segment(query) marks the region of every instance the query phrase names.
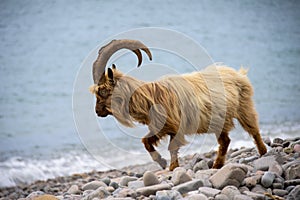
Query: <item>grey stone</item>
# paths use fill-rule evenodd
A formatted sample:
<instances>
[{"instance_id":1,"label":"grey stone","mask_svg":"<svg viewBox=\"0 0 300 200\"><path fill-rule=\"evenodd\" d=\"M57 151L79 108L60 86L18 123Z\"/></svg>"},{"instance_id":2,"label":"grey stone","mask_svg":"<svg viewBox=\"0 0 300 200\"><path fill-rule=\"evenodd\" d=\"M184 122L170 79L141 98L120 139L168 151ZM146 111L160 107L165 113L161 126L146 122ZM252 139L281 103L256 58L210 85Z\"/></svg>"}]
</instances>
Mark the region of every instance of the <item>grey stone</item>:
<instances>
[{"instance_id":1,"label":"grey stone","mask_svg":"<svg viewBox=\"0 0 300 200\"><path fill-rule=\"evenodd\" d=\"M257 171L258 170L266 171L270 168L268 167L273 164L276 160L275 156L273 155L270 156L262 157L258 159L253 162L255 170Z\"/></svg>"},{"instance_id":2,"label":"grey stone","mask_svg":"<svg viewBox=\"0 0 300 200\"><path fill-rule=\"evenodd\" d=\"M209 179L214 187L218 189L222 189L226 186L229 185L233 185L237 187L239 187L246 175L248 171L248 169L246 165L240 164L227 164L219 170L212 176Z\"/></svg>"},{"instance_id":3,"label":"grey stone","mask_svg":"<svg viewBox=\"0 0 300 200\"><path fill-rule=\"evenodd\" d=\"M186 182L176 186L171 189L173 189L178 191L182 194L185 194L189 192L194 190L198 190L198 188L203 186L203 184L202 180L191 180L193 181Z\"/></svg>"},{"instance_id":4,"label":"grey stone","mask_svg":"<svg viewBox=\"0 0 300 200\"><path fill-rule=\"evenodd\" d=\"M275 143L281 144L285 141L283 139L279 138L274 138L273 141L273 143Z\"/></svg>"},{"instance_id":5,"label":"grey stone","mask_svg":"<svg viewBox=\"0 0 300 200\"><path fill-rule=\"evenodd\" d=\"M31 193L25 198L28 199L33 199L37 197L46 194L44 192L40 191L35 191Z\"/></svg>"},{"instance_id":6,"label":"grey stone","mask_svg":"<svg viewBox=\"0 0 300 200\"><path fill-rule=\"evenodd\" d=\"M136 198L137 196L137 192L132 189L126 188L118 188L117 190L113 192L113 194L115 197L122 198L122 199L128 197Z\"/></svg>"},{"instance_id":7,"label":"grey stone","mask_svg":"<svg viewBox=\"0 0 300 200\"><path fill-rule=\"evenodd\" d=\"M208 187L200 187L199 190L199 192L203 194L208 197L215 197L216 195L221 193L221 190L216 189Z\"/></svg>"},{"instance_id":8,"label":"grey stone","mask_svg":"<svg viewBox=\"0 0 300 200\"><path fill-rule=\"evenodd\" d=\"M273 183L273 188L276 189L283 189L284 187L285 186L281 183Z\"/></svg>"},{"instance_id":9,"label":"grey stone","mask_svg":"<svg viewBox=\"0 0 300 200\"><path fill-rule=\"evenodd\" d=\"M139 187L136 191L138 195L142 195L147 196L156 194L157 191L162 190L170 190L172 187L172 185L168 183L162 183L164 184L160 184L144 187L140 188Z\"/></svg>"},{"instance_id":10,"label":"grey stone","mask_svg":"<svg viewBox=\"0 0 300 200\"><path fill-rule=\"evenodd\" d=\"M300 198L300 185L297 185L288 195L286 199L291 200L299 200Z\"/></svg>"},{"instance_id":11,"label":"grey stone","mask_svg":"<svg viewBox=\"0 0 300 200\"><path fill-rule=\"evenodd\" d=\"M283 174L283 170L281 166L280 164L279 166L279 163L275 161L275 162L270 165L269 170L269 171L274 173L278 175L279 176L281 176Z\"/></svg>"},{"instance_id":12,"label":"grey stone","mask_svg":"<svg viewBox=\"0 0 300 200\"><path fill-rule=\"evenodd\" d=\"M265 200L265 196L262 194L260 194L248 191L244 191L243 194L244 194L255 200Z\"/></svg>"},{"instance_id":13,"label":"grey stone","mask_svg":"<svg viewBox=\"0 0 300 200\"><path fill-rule=\"evenodd\" d=\"M208 199L205 195L201 194L192 194L187 196L183 199L186 200L208 200Z\"/></svg>"},{"instance_id":14,"label":"grey stone","mask_svg":"<svg viewBox=\"0 0 300 200\"><path fill-rule=\"evenodd\" d=\"M261 179L261 184L266 188L270 187L272 184L275 178L275 174L271 172L265 172Z\"/></svg>"},{"instance_id":15,"label":"grey stone","mask_svg":"<svg viewBox=\"0 0 300 200\"><path fill-rule=\"evenodd\" d=\"M224 187L221 192L221 194L225 194L228 198L228 199L233 200L235 196L236 195L237 195L241 194L237 187L230 185L225 187Z\"/></svg>"},{"instance_id":16,"label":"grey stone","mask_svg":"<svg viewBox=\"0 0 300 200\"><path fill-rule=\"evenodd\" d=\"M263 142L269 146L271 145L271 139L268 137L264 137L263 140Z\"/></svg>"},{"instance_id":17,"label":"grey stone","mask_svg":"<svg viewBox=\"0 0 300 200\"><path fill-rule=\"evenodd\" d=\"M105 187L107 186L104 182L100 181L91 181L93 182L86 183L86 184L82 186L82 190L95 190L99 188L100 187Z\"/></svg>"},{"instance_id":18,"label":"grey stone","mask_svg":"<svg viewBox=\"0 0 300 200\"><path fill-rule=\"evenodd\" d=\"M111 181L109 177L106 177L101 179L99 180L103 182L108 186L109 186Z\"/></svg>"},{"instance_id":19,"label":"grey stone","mask_svg":"<svg viewBox=\"0 0 300 200\"><path fill-rule=\"evenodd\" d=\"M105 190L111 193L115 191L115 188L111 186L108 186L104 189L107 189Z\"/></svg>"},{"instance_id":20,"label":"grey stone","mask_svg":"<svg viewBox=\"0 0 300 200\"><path fill-rule=\"evenodd\" d=\"M296 186L292 185L285 188L289 193L295 188L295 187Z\"/></svg>"},{"instance_id":21,"label":"grey stone","mask_svg":"<svg viewBox=\"0 0 300 200\"><path fill-rule=\"evenodd\" d=\"M133 189L142 188L140 187L145 187L144 182L145 181L141 181L137 180L138 181L130 181L128 184L128 188Z\"/></svg>"},{"instance_id":22,"label":"grey stone","mask_svg":"<svg viewBox=\"0 0 300 200\"><path fill-rule=\"evenodd\" d=\"M205 170L209 169L207 162L205 160L201 160L201 161L195 164L193 168L193 171L196 172L199 170Z\"/></svg>"},{"instance_id":23,"label":"grey stone","mask_svg":"<svg viewBox=\"0 0 300 200\"><path fill-rule=\"evenodd\" d=\"M161 191L157 191L156 194L156 200L174 200L181 199L183 198L179 192L175 190L163 190Z\"/></svg>"},{"instance_id":24,"label":"grey stone","mask_svg":"<svg viewBox=\"0 0 300 200\"><path fill-rule=\"evenodd\" d=\"M286 187L293 185L296 186L296 185L300 185L300 179L294 179L292 180L288 180L284 181L285 188Z\"/></svg>"},{"instance_id":25,"label":"grey stone","mask_svg":"<svg viewBox=\"0 0 300 200\"><path fill-rule=\"evenodd\" d=\"M106 191L104 187L99 187L99 188L92 192L87 195L86 197L82 198L82 200L93 200L91 199L98 198L103 199L110 195L110 193Z\"/></svg>"},{"instance_id":26,"label":"grey stone","mask_svg":"<svg viewBox=\"0 0 300 200\"><path fill-rule=\"evenodd\" d=\"M240 193L243 193L245 191L250 191L248 187L244 186L240 187L239 188Z\"/></svg>"},{"instance_id":27,"label":"grey stone","mask_svg":"<svg viewBox=\"0 0 300 200\"><path fill-rule=\"evenodd\" d=\"M273 189L273 194L277 195L278 196L282 197L288 194L288 191L281 189Z\"/></svg>"},{"instance_id":28,"label":"grey stone","mask_svg":"<svg viewBox=\"0 0 300 200\"><path fill-rule=\"evenodd\" d=\"M80 192L79 187L76 185L72 185L67 191L67 193L72 194L79 194Z\"/></svg>"},{"instance_id":29,"label":"grey stone","mask_svg":"<svg viewBox=\"0 0 300 200\"><path fill-rule=\"evenodd\" d=\"M252 188L251 192L259 193L260 194L264 194L266 191L266 189L262 186L258 184L253 188Z\"/></svg>"},{"instance_id":30,"label":"grey stone","mask_svg":"<svg viewBox=\"0 0 300 200\"><path fill-rule=\"evenodd\" d=\"M135 181L139 178L135 177L129 176L125 176L121 178L120 181L119 185L122 186L128 186L128 182L133 181Z\"/></svg>"},{"instance_id":31,"label":"grey stone","mask_svg":"<svg viewBox=\"0 0 300 200\"><path fill-rule=\"evenodd\" d=\"M253 187L257 184L258 180L256 177L257 176L251 176L253 177L248 177L244 179L244 183L248 188L252 188Z\"/></svg>"},{"instance_id":32,"label":"grey stone","mask_svg":"<svg viewBox=\"0 0 300 200\"><path fill-rule=\"evenodd\" d=\"M236 195L234 196L234 200L252 200L252 198L246 195L245 195L239 194L241 195Z\"/></svg>"},{"instance_id":33,"label":"grey stone","mask_svg":"<svg viewBox=\"0 0 300 200\"><path fill-rule=\"evenodd\" d=\"M181 167L179 167L174 170L173 175L171 180L175 186L192 180L192 178L187 174L185 169Z\"/></svg>"},{"instance_id":34,"label":"grey stone","mask_svg":"<svg viewBox=\"0 0 300 200\"><path fill-rule=\"evenodd\" d=\"M252 148L243 148L235 152L234 152L229 156L232 158L233 158L245 152L250 152L254 149Z\"/></svg>"},{"instance_id":35,"label":"grey stone","mask_svg":"<svg viewBox=\"0 0 300 200\"><path fill-rule=\"evenodd\" d=\"M215 200L229 200L229 199L226 195L222 194L218 194L217 196L216 194Z\"/></svg>"},{"instance_id":36,"label":"grey stone","mask_svg":"<svg viewBox=\"0 0 300 200\"><path fill-rule=\"evenodd\" d=\"M119 188L119 184L115 182L112 182L108 185L111 186L115 189Z\"/></svg>"},{"instance_id":37,"label":"grey stone","mask_svg":"<svg viewBox=\"0 0 300 200\"><path fill-rule=\"evenodd\" d=\"M198 179L205 179L209 178L213 175L219 170L217 169L209 169L205 170L197 171L195 174L195 178Z\"/></svg>"},{"instance_id":38,"label":"grey stone","mask_svg":"<svg viewBox=\"0 0 300 200\"><path fill-rule=\"evenodd\" d=\"M150 171L146 171L143 176L143 177L144 186L149 186L157 184L159 184L159 180L158 179L154 173Z\"/></svg>"},{"instance_id":39,"label":"grey stone","mask_svg":"<svg viewBox=\"0 0 300 200\"><path fill-rule=\"evenodd\" d=\"M296 164L293 164L286 169L284 175L285 175L285 179L288 180L299 178L300 178L300 163L296 162L294 163Z\"/></svg>"}]
</instances>

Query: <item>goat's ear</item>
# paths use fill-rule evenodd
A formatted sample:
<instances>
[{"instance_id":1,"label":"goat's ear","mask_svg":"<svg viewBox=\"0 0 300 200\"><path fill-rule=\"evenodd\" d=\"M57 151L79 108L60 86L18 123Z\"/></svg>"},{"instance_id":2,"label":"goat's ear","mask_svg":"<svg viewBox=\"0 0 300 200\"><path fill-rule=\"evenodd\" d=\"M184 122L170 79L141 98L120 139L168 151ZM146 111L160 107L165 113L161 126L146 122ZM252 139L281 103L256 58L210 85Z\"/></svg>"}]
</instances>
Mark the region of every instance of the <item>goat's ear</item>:
<instances>
[{"instance_id":1,"label":"goat's ear","mask_svg":"<svg viewBox=\"0 0 300 200\"><path fill-rule=\"evenodd\" d=\"M115 70L116 69L116 65L114 64L112 64L112 69Z\"/></svg>"},{"instance_id":2,"label":"goat's ear","mask_svg":"<svg viewBox=\"0 0 300 200\"><path fill-rule=\"evenodd\" d=\"M108 72L107 70L109 80L113 81L114 80L113 77L113 72L111 68L108 68Z\"/></svg>"}]
</instances>

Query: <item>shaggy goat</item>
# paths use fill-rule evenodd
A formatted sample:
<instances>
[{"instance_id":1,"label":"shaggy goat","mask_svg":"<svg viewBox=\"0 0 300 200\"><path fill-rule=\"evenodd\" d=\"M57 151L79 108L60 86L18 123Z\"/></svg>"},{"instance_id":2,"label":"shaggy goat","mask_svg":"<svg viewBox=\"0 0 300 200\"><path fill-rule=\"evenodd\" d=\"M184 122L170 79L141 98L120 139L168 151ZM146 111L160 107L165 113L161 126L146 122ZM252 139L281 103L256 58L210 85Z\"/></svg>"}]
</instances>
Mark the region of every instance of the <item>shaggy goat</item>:
<instances>
[{"instance_id":1,"label":"shaggy goat","mask_svg":"<svg viewBox=\"0 0 300 200\"><path fill-rule=\"evenodd\" d=\"M130 127L134 126L133 121L148 125L149 133L141 140L154 161L158 162L162 168L166 168L167 162L155 149L161 139L169 135L170 141L168 149L170 151L171 159L169 170L173 170L179 166L178 159L178 151L180 147L186 143L184 135L189 134L193 134L212 133L216 134L219 145L217 156L212 168L219 168L223 166L230 139L228 135L230 130L234 127L233 118L237 119L245 130L253 137L259 152L261 156L266 153L266 148L260 136L257 116L252 99L253 91L251 84L246 75L246 71L242 69L238 71L225 66L219 66L201 71L182 75L170 76L154 82L145 82L123 74L114 65L105 72L105 68L108 60L116 51L123 48L131 50L138 56L138 67L142 62L142 55L140 49L146 53L151 61L152 57L151 53L147 47L139 41L131 40L114 40L100 49L98 57L93 65L93 73L94 85L90 87L90 91L96 95L97 100L95 110L98 116L105 117L112 114L121 124ZM215 83L220 81L221 88Z\"/></svg>"}]
</instances>

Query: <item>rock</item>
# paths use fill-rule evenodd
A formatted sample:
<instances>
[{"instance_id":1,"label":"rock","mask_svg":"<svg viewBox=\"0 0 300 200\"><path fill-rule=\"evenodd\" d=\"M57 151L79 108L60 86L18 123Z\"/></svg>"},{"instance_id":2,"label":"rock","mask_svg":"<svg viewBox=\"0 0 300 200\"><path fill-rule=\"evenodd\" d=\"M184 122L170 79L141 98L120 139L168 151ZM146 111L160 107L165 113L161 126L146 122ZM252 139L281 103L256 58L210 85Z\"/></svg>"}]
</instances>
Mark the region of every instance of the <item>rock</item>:
<instances>
[{"instance_id":1,"label":"rock","mask_svg":"<svg viewBox=\"0 0 300 200\"><path fill-rule=\"evenodd\" d=\"M213 199L216 200L229 200L229 199L226 195L222 194L217 194L219 195L215 195L217 196Z\"/></svg>"},{"instance_id":2,"label":"rock","mask_svg":"<svg viewBox=\"0 0 300 200\"><path fill-rule=\"evenodd\" d=\"M259 157L255 155L255 156L248 157L244 158L241 158L239 162L243 164L246 164L255 160Z\"/></svg>"},{"instance_id":3,"label":"rock","mask_svg":"<svg viewBox=\"0 0 300 200\"><path fill-rule=\"evenodd\" d=\"M295 178L300 178L300 163L298 162L296 162L296 163L288 167L285 171L284 175L286 180L297 179Z\"/></svg>"},{"instance_id":4,"label":"rock","mask_svg":"<svg viewBox=\"0 0 300 200\"><path fill-rule=\"evenodd\" d=\"M137 196L137 192L134 191L134 190L127 188L121 188L117 189L114 193L113 191L113 196L115 196L119 198L122 198L123 199L127 197L136 198Z\"/></svg>"},{"instance_id":5,"label":"rock","mask_svg":"<svg viewBox=\"0 0 300 200\"><path fill-rule=\"evenodd\" d=\"M43 191L36 191L31 193L25 198L28 199L33 199L46 193L42 192Z\"/></svg>"},{"instance_id":6,"label":"rock","mask_svg":"<svg viewBox=\"0 0 300 200\"><path fill-rule=\"evenodd\" d=\"M271 192L275 195L282 197L288 194L288 191L281 189L273 189L273 192Z\"/></svg>"},{"instance_id":7,"label":"rock","mask_svg":"<svg viewBox=\"0 0 300 200\"><path fill-rule=\"evenodd\" d=\"M295 187L296 186L292 185L287 187L284 189L288 191L289 194Z\"/></svg>"},{"instance_id":8,"label":"rock","mask_svg":"<svg viewBox=\"0 0 300 200\"><path fill-rule=\"evenodd\" d=\"M260 194L248 191L244 191L243 194L244 194L251 198L255 200L265 200L265 196L262 194Z\"/></svg>"},{"instance_id":9,"label":"rock","mask_svg":"<svg viewBox=\"0 0 300 200\"><path fill-rule=\"evenodd\" d=\"M300 198L300 185L297 185L288 195L286 199L291 200L299 200Z\"/></svg>"},{"instance_id":10,"label":"rock","mask_svg":"<svg viewBox=\"0 0 300 200\"><path fill-rule=\"evenodd\" d=\"M208 199L205 195L201 194L192 194L187 196L183 199L186 200L208 200Z\"/></svg>"},{"instance_id":11,"label":"rock","mask_svg":"<svg viewBox=\"0 0 300 200\"><path fill-rule=\"evenodd\" d=\"M285 186L281 183L273 183L273 188L276 189L283 189L284 187Z\"/></svg>"},{"instance_id":12,"label":"rock","mask_svg":"<svg viewBox=\"0 0 300 200\"><path fill-rule=\"evenodd\" d=\"M198 179L208 179L218 171L218 169L209 169L205 170L197 171L195 174L195 178Z\"/></svg>"},{"instance_id":13,"label":"rock","mask_svg":"<svg viewBox=\"0 0 300 200\"><path fill-rule=\"evenodd\" d=\"M229 185L231 186L227 186L222 189L221 194L223 194L227 196L229 198L227 199L233 200L235 196L236 195L237 195L241 194L239 190L235 186Z\"/></svg>"},{"instance_id":14,"label":"rock","mask_svg":"<svg viewBox=\"0 0 300 200\"><path fill-rule=\"evenodd\" d=\"M245 177L248 171L248 169L246 165L240 164L227 164L219 170L212 176L209 179L214 187L218 189L222 189L226 186L229 185L233 185L237 187L239 187L241 183Z\"/></svg>"},{"instance_id":15,"label":"rock","mask_svg":"<svg viewBox=\"0 0 300 200\"><path fill-rule=\"evenodd\" d=\"M67 193L70 194L79 194L80 192L79 187L77 185L73 185L68 189Z\"/></svg>"},{"instance_id":16,"label":"rock","mask_svg":"<svg viewBox=\"0 0 300 200\"><path fill-rule=\"evenodd\" d=\"M143 180L144 186L149 186L159 184L159 180L158 179L154 173L150 171L146 171L143 176Z\"/></svg>"},{"instance_id":17,"label":"rock","mask_svg":"<svg viewBox=\"0 0 300 200\"><path fill-rule=\"evenodd\" d=\"M156 200L174 200L181 199L183 198L179 192L175 190L163 190L161 191L157 191L156 194Z\"/></svg>"},{"instance_id":18,"label":"rock","mask_svg":"<svg viewBox=\"0 0 300 200\"><path fill-rule=\"evenodd\" d=\"M292 179L294 180L290 180L284 181L285 188L286 187L293 185L296 186L296 185L300 185L300 179Z\"/></svg>"},{"instance_id":19,"label":"rock","mask_svg":"<svg viewBox=\"0 0 300 200\"><path fill-rule=\"evenodd\" d=\"M185 169L181 167L178 167L174 170L173 175L173 176L171 180L175 186L192 180L192 178L187 174Z\"/></svg>"},{"instance_id":20,"label":"rock","mask_svg":"<svg viewBox=\"0 0 300 200\"><path fill-rule=\"evenodd\" d=\"M221 190L216 189L208 187L200 187L199 190L199 192L203 194L208 197L214 197L222 192L221 191Z\"/></svg>"},{"instance_id":21,"label":"rock","mask_svg":"<svg viewBox=\"0 0 300 200\"><path fill-rule=\"evenodd\" d=\"M109 186L111 182L110 178L108 177L104 177L106 178L102 178L100 181L104 182L107 186Z\"/></svg>"},{"instance_id":22,"label":"rock","mask_svg":"<svg viewBox=\"0 0 300 200\"><path fill-rule=\"evenodd\" d=\"M269 146L271 145L271 139L268 137L264 138L263 137L263 142Z\"/></svg>"},{"instance_id":23,"label":"rock","mask_svg":"<svg viewBox=\"0 0 300 200\"><path fill-rule=\"evenodd\" d=\"M274 173L270 172L264 172L266 173L262 176L261 180L261 184L266 188L270 187L272 184L275 178L275 177Z\"/></svg>"},{"instance_id":24,"label":"rock","mask_svg":"<svg viewBox=\"0 0 300 200\"><path fill-rule=\"evenodd\" d=\"M274 162L274 163L270 165L269 170L269 171L274 173L278 175L279 176L281 176L283 174L283 170L281 166L278 162Z\"/></svg>"},{"instance_id":25,"label":"rock","mask_svg":"<svg viewBox=\"0 0 300 200\"><path fill-rule=\"evenodd\" d=\"M243 193L245 191L250 191L248 187L244 186L243 186L239 188L240 193Z\"/></svg>"},{"instance_id":26,"label":"rock","mask_svg":"<svg viewBox=\"0 0 300 200\"><path fill-rule=\"evenodd\" d=\"M144 182L142 181L136 180L138 181L130 181L128 184L128 188L133 189L142 188L140 187L145 187Z\"/></svg>"},{"instance_id":27,"label":"rock","mask_svg":"<svg viewBox=\"0 0 300 200\"><path fill-rule=\"evenodd\" d=\"M197 153L195 154L194 155L190 163L191 167L190 168L192 169L194 165L195 165L202 160L203 160L203 155Z\"/></svg>"},{"instance_id":28,"label":"rock","mask_svg":"<svg viewBox=\"0 0 300 200\"><path fill-rule=\"evenodd\" d=\"M250 152L254 149L252 148L244 148L239 150L235 152L234 152L229 156L232 158L233 158L245 152Z\"/></svg>"},{"instance_id":29,"label":"rock","mask_svg":"<svg viewBox=\"0 0 300 200\"><path fill-rule=\"evenodd\" d=\"M104 189L107 191L111 193L115 191L115 188L111 186L108 186Z\"/></svg>"},{"instance_id":30,"label":"rock","mask_svg":"<svg viewBox=\"0 0 300 200\"><path fill-rule=\"evenodd\" d=\"M115 189L117 189L119 187L118 183L114 182L112 182L108 185L111 186Z\"/></svg>"},{"instance_id":31,"label":"rock","mask_svg":"<svg viewBox=\"0 0 300 200\"><path fill-rule=\"evenodd\" d=\"M276 143L281 144L285 141L283 139L279 138L274 138L273 143Z\"/></svg>"},{"instance_id":32,"label":"rock","mask_svg":"<svg viewBox=\"0 0 300 200\"><path fill-rule=\"evenodd\" d=\"M250 196L239 194L241 195L235 195L234 200L252 200L252 198L248 197Z\"/></svg>"},{"instance_id":33,"label":"rock","mask_svg":"<svg viewBox=\"0 0 300 200\"><path fill-rule=\"evenodd\" d=\"M203 186L203 182L200 180L191 180L193 181L186 182L176 186L171 189L176 190L182 194L185 194L189 192L189 191L198 190L198 188Z\"/></svg>"},{"instance_id":34,"label":"rock","mask_svg":"<svg viewBox=\"0 0 300 200\"><path fill-rule=\"evenodd\" d=\"M156 194L157 191L164 190L170 190L172 187L172 185L168 183L162 183L164 184L160 184L144 187L140 188L139 187L136 191L138 195L142 195L147 196Z\"/></svg>"},{"instance_id":35,"label":"rock","mask_svg":"<svg viewBox=\"0 0 300 200\"><path fill-rule=\"evenodd\" d=\"M105 187L107 186L104 182L100 181L91 181L93 182L86 183L86 184L82 186L82 190L95 190L99 188L100 187Z\"/></svg>"},{"instance_id":36,"label":"rock","mask_svg":"<svg viewBox=\"0 0 300 200\"><path fill-rule=\"evenodd\" d=\"M105 189L104 187L99 187L99 188L87 195L86 197L82 198L82 200L93 200L95 198L103 199L110 195Z\"/></svg>"},{"instance_id":37,"label":"rock","mask_svg":"<svg viewBox=\"0 0 300 200\"><path fill-rule=\"evenodd\" d=\"M248 177L244 179L244 182L247 187L250 188L254 187L257 183L258 182L256 177L254 176L250 177Z\"/></svg>"},{"instance_id":38,"label":"rock","mask_svg":"<svg viewBox=\"0 0 300 200\"><path fill-rule=\"evenodd\" d=\"M271 155L271 156L262 157L258 159L253 162L255 170L261 170L266 171L270 168L268 167L273 164L276 160L275 156Z\"/></svg>"},{"instance_id":39,"label":"rock","mask_svg":"<svg viewBox=\"0 0 300 200\"><path fill-rule=\"evenodd\" d=\"M120 181L119 185L122 186L128 186L128 182L133 181L135 181L139 178L135 177L129 176L125 176L121 178Z\"/></svg>"},{"instance_id":40,"label":"rock","mask_svg":"<svg viewBox=\"0 0 300 200\"><path fill-rule=\"evenodd\" d=\"M251 192L259 193L260 194L264 194L266 191L266 189L262 186L258 184L253 188L252 188Z\"/></svg>"},{"instance_id":41,"label":"rock","mask_svg":"<svg viewBox=\"0 0 300 200\"><path fill-rule=\"evenodd\" d=\"M209 168L206 161L205 160L201 160L201 161L195 164L193 168L193 171L196 172L199 170L205 170L209 169Z\"/></svg>"},{"instance_id":42,"label":"rock","mask_svg":"<svg viewBox=\"0 0 300 200\"><path fill-rule=\"evenodd\" d=\"M40 196L39 196L33 199L36 200L57 200L59 199L54 196L54 195L44 194Z\"/></svg>"},{"instance_id":43,"label":"rock","mask_svg":"<svg viewBox=\"0 0 300 200\"><path fill-rule=\"evenodd\" d=\"M293 148L294 152L299 153L300 151L300 144L295 144Z\"/></svg>"}]
</instances>

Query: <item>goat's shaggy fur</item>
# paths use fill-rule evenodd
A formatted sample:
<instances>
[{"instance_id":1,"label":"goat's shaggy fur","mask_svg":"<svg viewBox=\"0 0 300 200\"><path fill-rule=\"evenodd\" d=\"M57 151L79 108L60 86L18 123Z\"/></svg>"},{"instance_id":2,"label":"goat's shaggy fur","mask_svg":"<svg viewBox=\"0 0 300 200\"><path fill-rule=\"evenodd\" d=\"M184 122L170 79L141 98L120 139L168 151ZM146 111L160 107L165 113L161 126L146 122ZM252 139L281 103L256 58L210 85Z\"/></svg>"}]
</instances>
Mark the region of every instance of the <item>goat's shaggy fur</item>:
<instances>
[{"instance_id":1,"label":"goat's shaggy fur","mask_svg":"<svg viewBox=\"0 0 300 200\"><path fill-rule=\"evenodd\" d=\"M135 126L133 121L148 125L150 131L142 140L147 150L155 161L157 161L164 169L166 166L166 162L154 148L163 137L170 136L169 150L171 154L171 158L170 171L179 166L177 156L179 148L187 143L184 137L185 134L193 134L212 133L216 134L219 145L218 155L213 167L220 168L224 163L227 150L230 140L228 136L230 130L234 127L233 118L237 119L245 130L253 137L256 143L258 150L261 155L266 153L266 148L262 141L259 130L257 114L255 110L252 98L253 94L253 90L250 82L246 75L247 71L243 69L236 71L234 69L224 66L219 66L215 67L209 67L202 71L188 74L165 77L163 79L153 82L145 82L123 74L119 71L113 68L113 86L109 84L108 80L110 79L106 73L105 80L99 85L95 85L90 88L91 92L96 94L99 99L98 93L101 88L108 88L111 93L110 102L106 102L105 108L111 114L122 124L129 127Z\"/></svg>"}]
</instances>

